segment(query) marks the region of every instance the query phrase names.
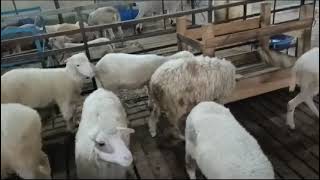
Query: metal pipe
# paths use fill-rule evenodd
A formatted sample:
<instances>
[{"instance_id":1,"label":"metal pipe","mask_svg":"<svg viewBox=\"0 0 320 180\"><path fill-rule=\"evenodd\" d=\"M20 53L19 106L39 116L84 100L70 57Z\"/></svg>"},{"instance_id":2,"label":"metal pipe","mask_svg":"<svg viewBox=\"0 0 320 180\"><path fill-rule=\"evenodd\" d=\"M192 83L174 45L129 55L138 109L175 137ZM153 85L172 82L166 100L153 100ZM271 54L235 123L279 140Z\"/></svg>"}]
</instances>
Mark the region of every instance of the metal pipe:
<instances>
[{"instance_id":1,"label":"metal pipe","mask_svg":"<svg viewBox=\"0 0 320 180\"><path fill-rule=\"evenodd\" d=\"M15 0L12 0L13 5L16 13L18 16L18 11L16 5Z\"/></svg>"},{"instance_id":2,"label":"metal pipe","mask_svg":"<svg viewBox=\"0 0 320 180\"><path fill-rule=\"evenodd\" d=\"M162 14L167 14L165 13L164 4L164 0L162 0ZM163 21L165 31L166 29L166 19L164 17Z\"/></svg>"},{"instance_id":3,"label":"metal pipe","mask_svg":"<svg viewBox=\"0 0 320 180\"><path fill-rule=\"evenodd\" d=\"M273 15L273 19L272 24L276 23L275 22L276 12L274 12ZM274 3L273 10L276 10L276 6L277 0L274 0Z\"/></svg>"},{"instance_id":4,"label":"metal pipe","mask_svg":"<svg viewBox=\"0 0 320 180\"><path fill-rule=\"evenodd\" d=\"M212 23L212 13L213 9L212 2L214 0L208 0L208 23Z\"/></svg>"},{"instance_id":5,"label":"metal pipe","mask_svg":"<svg viewBox=\"0 0 320 180\"><path fill-rule=\"evenodd\" d=\"M87 39L84 28L83 17L82 17L80 8L76 8L77 15L79 19L79 23L80 29L82 36L85 49L87 57L88 57L89 61L91 60L90 53L88 48Z\"/></svg>"},{"instance_id":6,"label":"metal pipe","mask_svg":"<svg viewBox=\"0 0 320 180\"><path fill-rule=\"evenodd\" d=\"M191 0L191 9L193 10L195 7L195 2L194 1L196 0ZM195 23L195 15L196 14L192 13L192 25L196 24Z\"/></svg>"},{"instance_id":7,"label":"metal pipe","mask_svg":"<svg viewBox=\"0 0 320 180\"><path fill-rule=\"evenodd\" d=\"M62 14L59 13L58 16L59 22L60 24L64 23L64 20ZM60 7L59 0L54 0L54 4L56 9L60 9Z\"/></svg>"}]
</instances>

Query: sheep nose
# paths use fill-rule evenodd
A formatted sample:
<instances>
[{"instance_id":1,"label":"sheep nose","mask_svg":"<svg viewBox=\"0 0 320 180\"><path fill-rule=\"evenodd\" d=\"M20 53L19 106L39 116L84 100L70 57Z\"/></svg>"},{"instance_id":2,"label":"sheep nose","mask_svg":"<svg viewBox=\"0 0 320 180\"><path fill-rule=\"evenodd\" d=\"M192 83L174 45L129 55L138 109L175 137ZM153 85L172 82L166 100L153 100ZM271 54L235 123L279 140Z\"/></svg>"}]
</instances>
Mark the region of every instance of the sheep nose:
<instances>
[{"instance_id":1,"label":"sheep nose","mask_svg":"<svg viewBox=\"0 0 320 180\"><path fill-rule=\"evenodd\" d=\"M130 156L124 156L124 158L123 156L124 160L128 161L132 161L132 157Z\"/></svg>"}]
</instances>

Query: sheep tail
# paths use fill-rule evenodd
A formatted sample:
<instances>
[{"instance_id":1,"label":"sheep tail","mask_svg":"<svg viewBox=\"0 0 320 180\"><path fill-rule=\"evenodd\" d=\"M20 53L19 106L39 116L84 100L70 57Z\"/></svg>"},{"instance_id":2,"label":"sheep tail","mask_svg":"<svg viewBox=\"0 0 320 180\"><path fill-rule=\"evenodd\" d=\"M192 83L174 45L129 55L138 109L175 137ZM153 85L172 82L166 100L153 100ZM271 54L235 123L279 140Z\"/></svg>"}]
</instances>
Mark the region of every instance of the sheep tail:
<instances>
[{"instance_id":1,"label":"sheep tail","mask_svg":"<svg viewBox=\"0 0 320 180\"><path fill-rule=\"evenodd\" d=\"M292 75L292 76L289 88L289 92L291 92L295 90L296 84L296 72L293 68Z\"/></svg>"}]
</instances>

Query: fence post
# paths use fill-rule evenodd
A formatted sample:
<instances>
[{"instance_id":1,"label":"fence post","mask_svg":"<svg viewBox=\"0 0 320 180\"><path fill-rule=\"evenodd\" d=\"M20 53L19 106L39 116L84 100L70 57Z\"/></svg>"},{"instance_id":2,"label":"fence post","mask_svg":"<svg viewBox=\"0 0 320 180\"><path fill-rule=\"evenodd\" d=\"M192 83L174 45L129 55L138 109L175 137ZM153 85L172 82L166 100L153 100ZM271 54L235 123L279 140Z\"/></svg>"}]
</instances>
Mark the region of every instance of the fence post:
<instances>
[{"instance_id":1,"label":"fence post","mask_svg":"<svg viewBox=\"0 0 320 180\"><path fill-rule=\"evenodd\" d=\"M184 49L183 44L183 43L179 37L179 35L185 35L185 33L187 29L187 19L184 15L183 17L178 17L177 20L176 24L177 24L176 28L177 38L178 51L182 51Z\"/></svg>"},{"instance_id":2,"label":"fence post","mask_svg":"<svg viewBox=\"0 0 320 180\"><path fill-rule=\"evenodd\" d=\"M192 13L192 25L195 25L195 15L196 14ZM194 9L195 7L195 2L194 1L196 0L191 0L191 8Z\"/></svg>"},{"instance_id":3,"label":"fence post","mask_svg":"<svg viewBox=\"0 0 320 180\"><path fill-rule=\"evenodd\" d=\"M213 0L208 0L208 8L209 6L208 15L208 23L212 23L212 6L213 8L212 3Z\"/></svg>"},{"instance_id":4,"label":"fence post","mask_svg":"<svg viewBox=\"0 0 320 180\"><path fill-rule=\"evenodd\" d=\"M203 47L202 51L203 55L211 57L214 57L215 55L215 50L214 46L213 48L207 48L207 42L209 39L213 39L215 36L214 27L215 26L211 23L207 25L203 25L202 28L202 42L204 43L202 49Z\"/></svg>"},{"instance_id":5,"label":"fence post","mask_svg":"<svg viewBox=\"0 0 320 180\"><path fill-rule=\"evenodd\" d=\"M263 3L261 4L261 8L260 23L261 27L264 27L269 26L271 21L270 22L271 14L271 4L269 3ZM259 42L260 40L260 46L262 46L264 48L268 49L269 47L269 39L270 37L266 36L268 37L260 37Z\"/></svg>"},{"instance_id":6,"label":"fence post","mask_svg":"<svg viewBox=\"0 0 320 180\"><path fill-rule=\"evenodd\" d=\"M87 56L90 62L92 61L91 59L90 52L88 48L87 39L84 28L83 18L81 14L81 10L80 8L82 7L76 7L75 9L77 13L77 15L79 18L79 23L80 29L82 36L85 49L86 53ZM92 78L93 88L96 89L97 89L97 87L96 83L95 78Z\"/></svg>"},{"instance_id":7,"label":"fence post","mask_svg":"<svg viewBox=\"0 0 320 180\"><path fill-rule=\"evenodd\" d=\"M298 37L297 55L297 57L300 57L304 52L308 51L311 47L311 36L312 26L311 26L308 28L304 29L302 34L301 37ZM301 6L300 11L300 15L299 19L303 21L304 20L308 19L313 18L313 6L312 4L310 5L305 5Z\"/></svg>"},{"instance_id":8,"label":"fence post","mask_svg":"<svg viewBox=\"0 0 320 180\"><path fill-rule=\"evenodd\" d=\"M59 22L60 24L64 23L64 22L62 14L59 13L58 16ZM54 4L56 9L60 9L59 1L58 0L54 0Z\"/></svg>"}]
</instances>

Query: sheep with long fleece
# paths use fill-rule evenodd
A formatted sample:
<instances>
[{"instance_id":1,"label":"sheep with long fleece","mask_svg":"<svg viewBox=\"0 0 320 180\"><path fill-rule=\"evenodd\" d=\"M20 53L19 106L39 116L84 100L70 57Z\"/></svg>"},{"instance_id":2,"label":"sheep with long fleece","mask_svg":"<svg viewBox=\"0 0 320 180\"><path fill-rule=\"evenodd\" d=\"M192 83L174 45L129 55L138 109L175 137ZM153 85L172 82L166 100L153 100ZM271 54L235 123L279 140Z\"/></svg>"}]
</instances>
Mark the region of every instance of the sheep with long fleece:
<instances>
[{"instance_id":1,"label":"sheep with long fleece","mask_svg":"<svg viewBox=\"0 0 320 180\"><path fill-rule=\"evenodd\" d=\"M233 116L229 110L222 105L214 102L201 102L193 108L187 118L185 134L186 140L185 146L186 150L185 161L186 159L186 169L190 179L196 179L196 175L195 173L197 165L205 176L209 179L274 179L274 173L272 165L261 149L257 142L238 122Z\"/></svg>"},{"instance_id":2,"label":"sheep with long fleece","mask_svg":"<svg viewBox=\"0 0 320 180\"><path fill-rule=\"evenodd\" d=\"M88 25L90 26L95 25L108 24L116 22L121 22L121 18L119 13L118 10L112 7L101 7L90 13L88 19ZM107 30L109 33L111 41L112 40L116 39L112 29L113 28L109 28ZM123 38L124 33L123 32L121 26L118 26L118 32L121 38ZM104 31L103 29L103 36L108 38L107 33L105 29Z\"/></svg>"},{"instance_id":3,"label":"sheep with long fleece","mask_svg":"<svg viewBox=\"0 0 320 180\"><path fill-rule=\"evenodd\" d=\"M87 97L83 105L82 116L76 137L75 148L75 153L77 172L78 178L91 179L125 179L129 168L133 160L132 154L129 149L130 139L130 134L135 132L133 129L128 128L128 122L125 111L119 99L116 95L109 91L99 88Z\"/></svg>"},{"instance_id":4,"label":"sheep with long fleece","mask_svg":"<svg viewBox=\"0 0 320 180\"><path fill-rule=\"evenodd\" d=\"M225 59L213 58L201 56L191 57L192 58L174 60L166 62L157 69L152 76L149 85L149 92L150 98L153 103L153 110L148 123L150 132L153 137L156 135L156 129L158 120L161 112L165 113L169 121L173 126L178 134L173 134L180 138L184 139L183 134L186 118L188 114L195 105L202 101L216 100L222 102L224 98L231 94L236 85L235 76L235 69L234 65Z\"/></svg>"},{"instance_id":5,"label":"sheep with long fleece","mask_svg":"<svg viewBox=\"0 0 320 180\"><path fill-rule=\"evenodd\" d=\"M36 111L29 107L20 104L12 103L6 104L1 104L1 179L6 178L11 174L14 173L25 179L36 179L50 178L51 171L49 162L46 154L41 150L42 146L41 139L41 120L39 115Z\"/></svg>"},{"instance_id":6,"label":"sheep with long fleece","mask_svg":"<svg viewBox=\"0 0 320 180\"><path fill-rule=\"evenodd\" d=\"M72 130L73 125L71 121L74 111L76 102L80 95L82 86L85 80L94 77L94 72L88 59L84 53L79 53L67 59L66 68L45 69L35 68L15 69L8 72L1 76L1 103L20 103L35 108L45 107L52 103L56 103L58 106L63 116L67 123L67 129Z\"/></svg>"},{"instance_id":7,"label":"sheep with long fleece","mask_svg":"<svg viewBox=\"0 0 320 180\"><path fill-rule=\"evenodd\" d=\"M294 90L297 83L300 87L300 91L298 95L294 98L288 102L288 108L286 124L290 126L291 130L295 128L294 117L294 111L297 106L303 102L305 102L312 111L319 119L319 111L315 105L313 99L313 97L319 93L319 47L315 47L303 54L296 62L292 70L292 81L290 85L290 91Z\"/></svg>"},{"instance_id":8,"label":"sheep with long fleece","mask_svg":"<svg viewBox=\"0 0 320 180\"><path fill-rule=\"evenodd\" d=\"M182 58L193 57L193 54L187 51L182 51L173 55L165 57L153 54L142 55L138 55L121 53L110 53L105 55L96 65L96 70L95 68L97 86L116 92L120 89L137 89L142 87L147 84L155 70L162 64L168 60Z\"/></svg>"},{"instance_id":9,"label":"sheep with long fleece","mask_svg":"<svg viewBox=\"0 0 320 180\"><path fill-rule=\"evenodd\" d=\"M99 46L89 48L91 59L97 59L103 57L105 54L113 52L114 48L113 44L109 44L105 45ZM53 49L59 49L75 47L84 45L82 44L84 43L72 43L68 40L61 40L63 41L57 40L59 41L55 41L53 45ZM55 57L58 59L59 64L63 64L64 60L68 58L74 54L72 53L64 53ZM88 42L89 45L92 44L111 41L107 38L98 38L94 40ZM68 37L64 36L58 37L68 39ZM62 42L68 42L66 43L60 43Z\"/></svg>"}]
</instances>

